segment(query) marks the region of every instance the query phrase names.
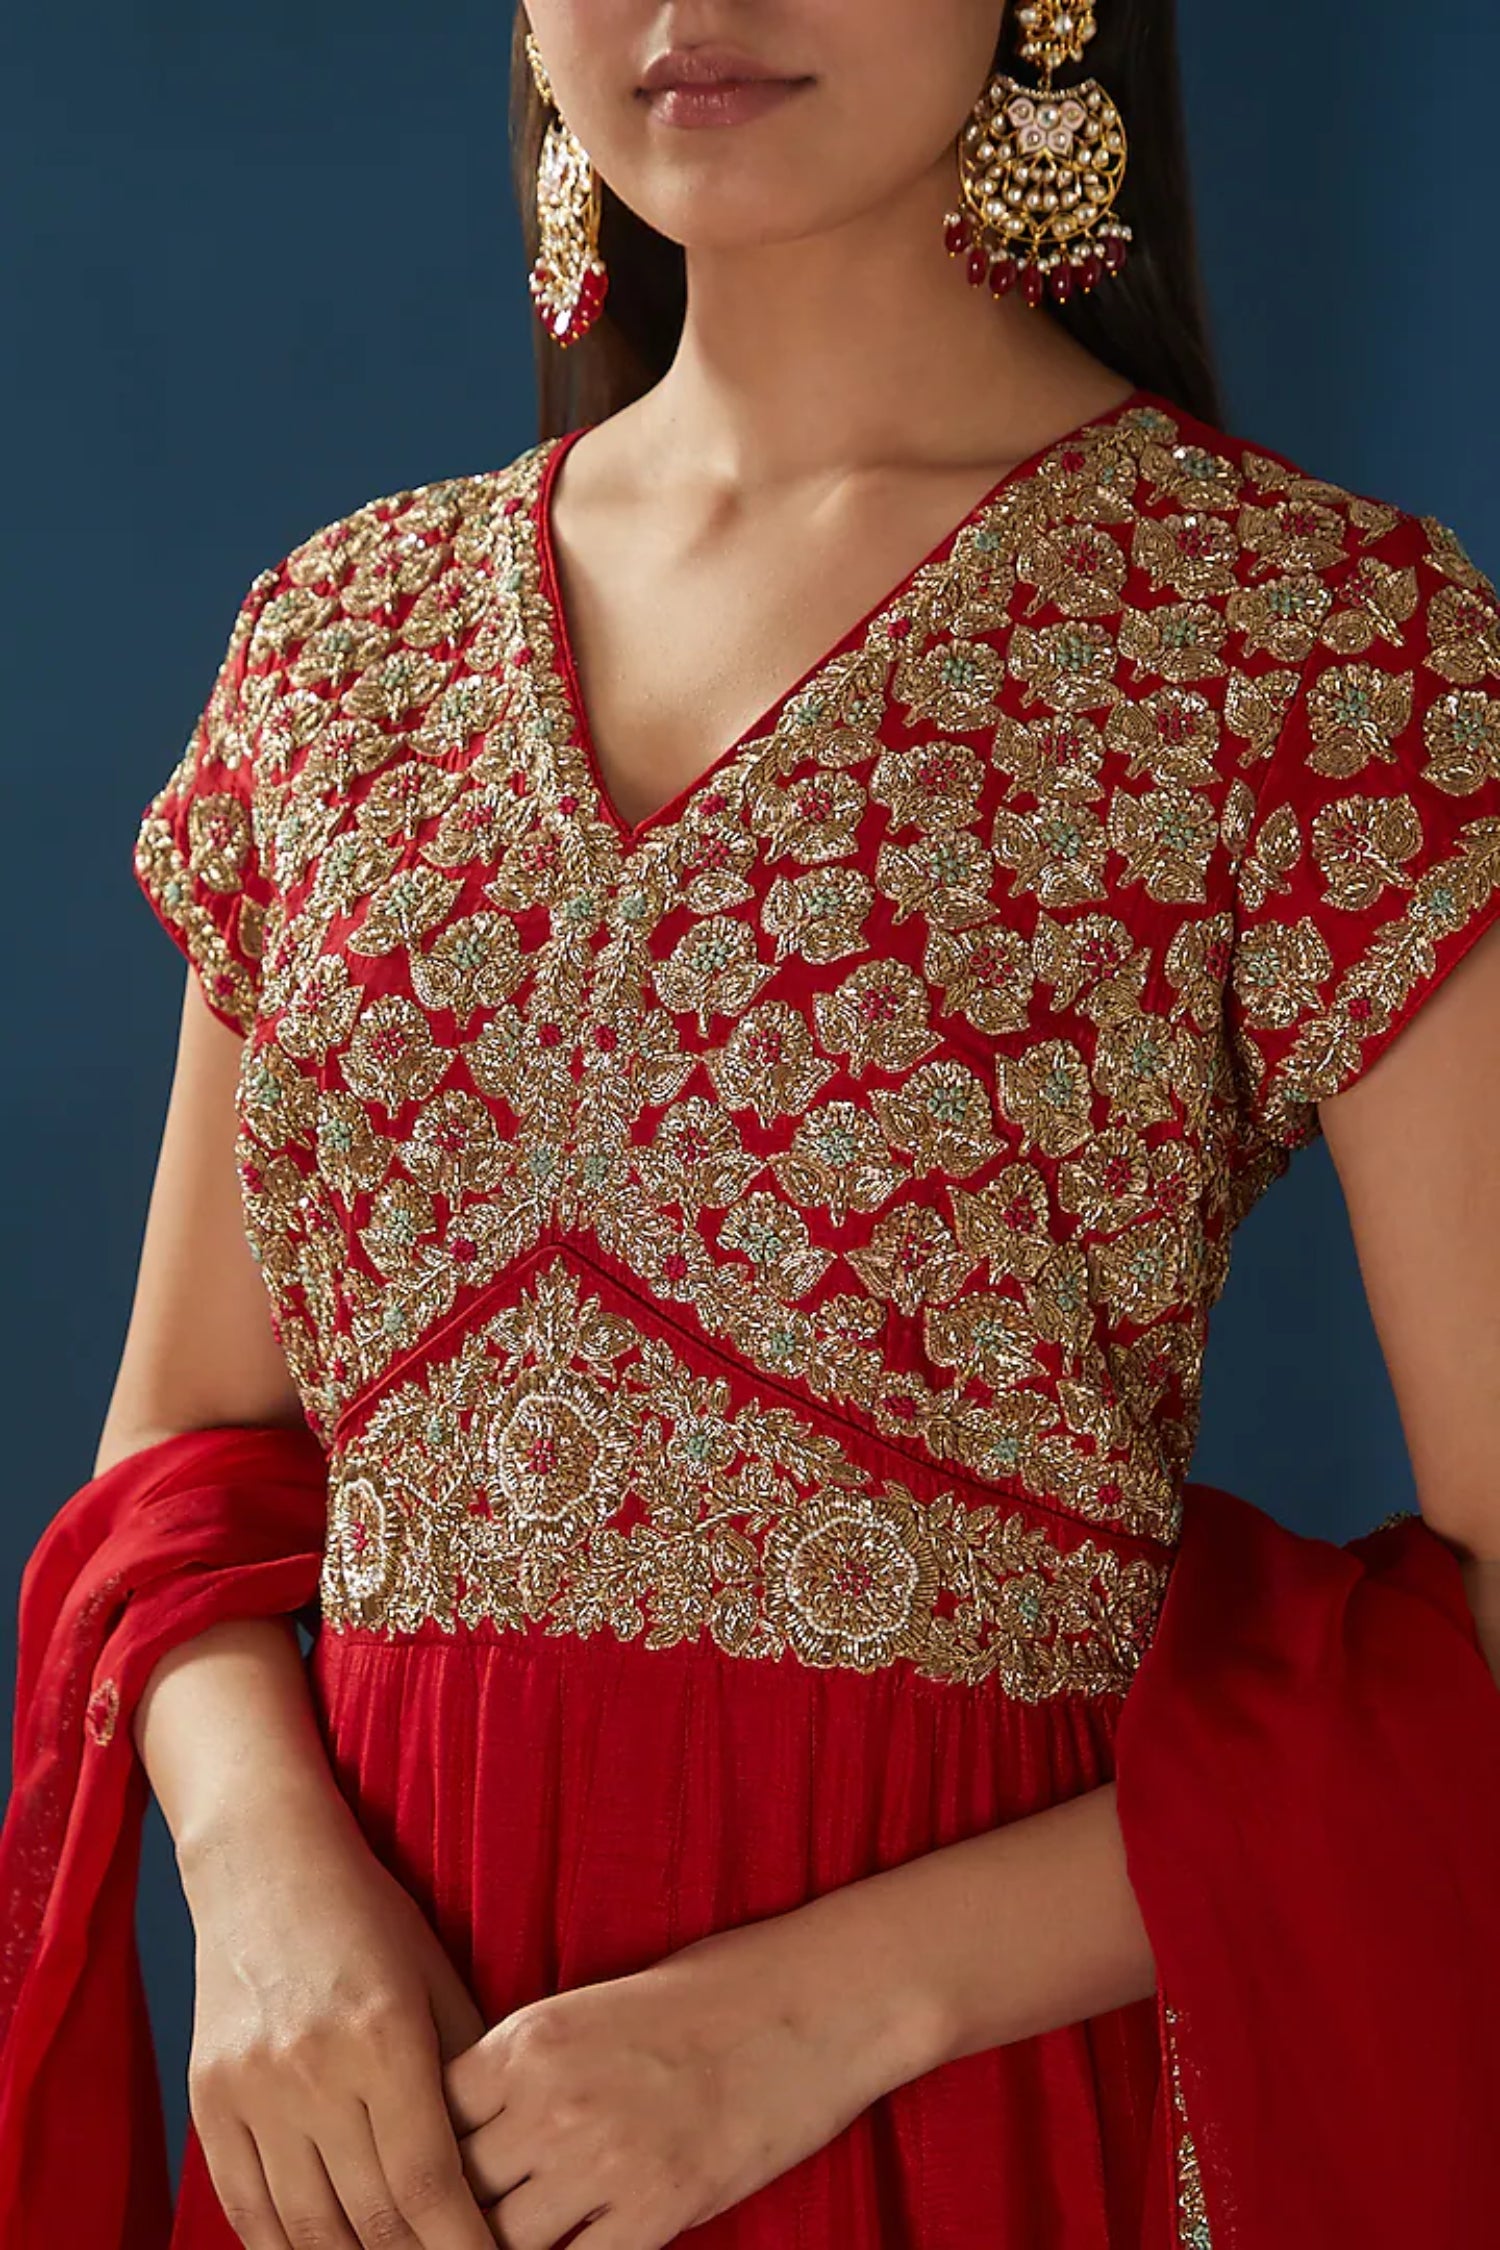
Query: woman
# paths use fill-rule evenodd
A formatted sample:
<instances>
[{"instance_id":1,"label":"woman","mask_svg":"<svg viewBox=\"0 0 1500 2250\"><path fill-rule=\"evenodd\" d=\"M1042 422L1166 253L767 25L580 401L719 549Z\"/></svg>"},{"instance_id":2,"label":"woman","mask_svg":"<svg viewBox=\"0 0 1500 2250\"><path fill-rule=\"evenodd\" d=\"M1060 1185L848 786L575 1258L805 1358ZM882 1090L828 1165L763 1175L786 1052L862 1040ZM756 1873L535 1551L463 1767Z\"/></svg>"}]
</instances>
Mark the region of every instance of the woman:
<instances>
[{"instance_id":1,"label":"woman","mask_svg":"<svg viewBox=\"0 0 1500 2250\"><path fill-rule=\"evenodd\" d=\"M537 0L516 33L517 150L536 172L546 434L504 467L375 501L302 543L249 591L200 727L141 822L140 881L195 970L130 1336L85 1506L124 1543L113 1599L151 1594L130 1498L145 1489L207 1592L94 1676L92 1741L131 1739L172 1830L198 1940L191 2116L173 2250L345 2243L646 2250L682 2235L735 2250L1415 2240L1453 2242L1482 2160L1466 2137L1439 2181L1382 2147L1380 2086L1452 2118L1452 2053L1401 2055L1446 1956L1405 1995L1369 2096L1321 2001L1349 1982L1328 1898L1359 1933L1397 1897L1452 1950L1478 1928L1500 1646L1493 1033L1500 971L1500 603L1446 527L1321 480L1222 428L1192 277L1169 0L1000 9L998 0L830 0L670 35L646 0ZM1294 1540L1186 1478L1207 1328L1237 1222L1320 1130L1339 1165L1424 1504L1348 1552ZM1348 2066L1300 2103L1332 2123L1282 2224L1280 2073L1278 1971L1311 2012L1296 2058ZM160 2184L135 2175L101 2240L158 2240ZM1219 1941L1282 1905L1294 1904L1277 1963ZM1258 1828L1303 1681L1296 1788ZM73 1601L98 1542L78 1536L48 1602ZM1445 2017L1464 2038L1490 1971L1479 1960ZM305 1671L291 1627L314 1572L319 1630ZM1250 1601L1250 1571L1292 1557L1274 1600ZM60 2150L62 2087L30 2124Z\"/></svg>"}]
</instances>

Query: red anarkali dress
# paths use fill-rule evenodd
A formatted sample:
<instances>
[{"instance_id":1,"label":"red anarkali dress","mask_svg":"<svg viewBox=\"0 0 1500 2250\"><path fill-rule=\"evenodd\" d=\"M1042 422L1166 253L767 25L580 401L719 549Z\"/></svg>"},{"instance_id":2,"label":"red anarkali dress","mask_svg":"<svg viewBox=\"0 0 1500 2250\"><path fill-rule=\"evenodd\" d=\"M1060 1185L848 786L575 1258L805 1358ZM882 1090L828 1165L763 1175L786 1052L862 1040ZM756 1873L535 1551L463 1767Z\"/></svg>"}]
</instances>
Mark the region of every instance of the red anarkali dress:
<instances>
[{"instance_id":1,"label":"red anarkali dress","mask_svg":"<svg viewBox=\"0 0 1500 2250\"><path fill-rule=\"evenodd\" d=\"M426 1908L488 2018L1083 1792L1112 1777L1118 1716L1156 1624L1178 1540L1208 1326L1238 1223L1319 1127L1317 1105L1364 1071L1500 912L1500 615L1493 590L1444 525L1338 488L1141 390L1015 469L692 784L634 827L612 807L592 753L549 540L549 492L573 435L533 445L507 466L378 499L308 539L250 589L203 720L140 826L136 871L220 1017L244 1035L238 1161L247 1228L329 1481L312 1683L331 1762L372 1846ZM828 2146L692 2236L726 2250L1116 2250L1139 2242L1163 2128L1176 2142L1180 2244L1210 2250L1173 2049L1153 1999L940 2068L885 2097ZM234 2250L191 2129L174 2250Z\"/></svg>"}]
</instances>

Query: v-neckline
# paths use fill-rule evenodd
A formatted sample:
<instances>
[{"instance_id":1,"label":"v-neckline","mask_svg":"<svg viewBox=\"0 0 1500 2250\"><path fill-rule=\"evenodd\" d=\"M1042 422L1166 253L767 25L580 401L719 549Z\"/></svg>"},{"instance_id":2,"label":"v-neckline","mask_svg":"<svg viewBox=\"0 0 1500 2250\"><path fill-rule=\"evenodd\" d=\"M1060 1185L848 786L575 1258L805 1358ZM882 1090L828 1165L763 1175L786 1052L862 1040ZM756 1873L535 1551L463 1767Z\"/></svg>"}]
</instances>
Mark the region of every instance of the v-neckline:
<instances>
[{"instance_id":1,"label":"v-neckline","mask_svg":"<svg viewBox=\"0 0 1500 2250\"><path fill-rule=\"evenodd\" d=\"M1165 405L1152 390L1138 386L1107 408L1035 450L996 479L934 545L890 587L696 775L642 820L631 825L617 808L602 776L563 600L552 526L552 493L560 465L573 444L595 424L585 422L548 441L532 505L538 589L548 616L555 671L564 695L575 748L587 776L597 812L616 833L622 848L631 848L662 827L680 820L721 773L772 734L788 708L848 651L862 645L887 614L898 607L921 575L943 564L961 540L1012 488L1030 478L1055 455L1141 406Z\"/></svg>"}]
</instances>

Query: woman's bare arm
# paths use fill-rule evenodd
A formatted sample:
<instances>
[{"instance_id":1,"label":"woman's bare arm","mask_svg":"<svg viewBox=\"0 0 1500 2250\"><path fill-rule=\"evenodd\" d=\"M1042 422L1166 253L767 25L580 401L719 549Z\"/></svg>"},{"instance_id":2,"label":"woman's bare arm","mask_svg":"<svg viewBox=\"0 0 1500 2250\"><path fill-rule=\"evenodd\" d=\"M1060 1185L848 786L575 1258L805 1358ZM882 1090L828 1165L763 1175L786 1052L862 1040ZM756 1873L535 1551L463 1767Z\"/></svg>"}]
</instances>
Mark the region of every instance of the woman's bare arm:
<instances>
[{"instance_id":1,"label":"woman's bare arm","mask_svg":"<svg viewBox=\"0 0 1500 2250\"><path fill-rule=\"evenodd\" d=\"M468 2185L441 2086L440 2064L481 2037L485 2020L418 1903L373 1852L338 1784L321 1736L292 1618L225 1620L177 1644L157 1663L133 1716L133 1737L171 1833L198 1943L189 2104L213 2186L241 2240L410 2243L414 2250L480 2250L492 2240ZM268 1297L245 1235L234 1158L236 1084L241 1040L211 1012L191 971L186 980L178 1053L124 1351L96 1456L96 1473L160 1438L198 1428L302 1424L303 1411L272 1324Z\"/></svg>"},{"instance_id":2,"label":"woman's bare arm","mask_svg":"<svg viewBox=\"0 0 1500 2250\"><path fill-rule=\"evenodd\" d=\"M168 1434L230 1424L299 1426L303 1411L271 1323L269 1299L245 1235L234 1160L234 1092L243 1043L208 1007L191 972L185 980L177 1056L123 1354L95 1457L95 1474ZM225 1620L175 1647L158 1663L136 1710L133 1735L186 1874L186 1856L208 1849L227 1826L255 1821L283 1801L303 1821L320 1812L336 1823L350 1817L332 1779L315 1720L292 1619Z\"/></svg>"},{"instance_id":3,"label":"woman's bare arm","mask_svg":"<svg viewBox=\"0 0 1500 2250\"><path fill-rule=\"evenodd\" d=\"M1423 1516L1463 1563L1471 1599L1484 1599L1500 1562L1500 1126L1500 927L1490 928L1372 1068L1319 1112L1349 1211L1363 1282L1396 1398Z\"/></svg>"},{"instance_id":4,"label":"woman's bare arm","mask_svg":"<svg viewBox=\"0 0 1500 2250\"><path fill-rule=\"evenodd\" d=\"M177 1055L122 1358L97 1449L95 1473L156 1439L179 1431L234 1423L300 1426L303 1416L299 1398L272 1327L269 1299L244 1231L235 1163L235 1089L244 1042L209 1010L194 975L186 975Z\"/></svg>"}]
</instances>

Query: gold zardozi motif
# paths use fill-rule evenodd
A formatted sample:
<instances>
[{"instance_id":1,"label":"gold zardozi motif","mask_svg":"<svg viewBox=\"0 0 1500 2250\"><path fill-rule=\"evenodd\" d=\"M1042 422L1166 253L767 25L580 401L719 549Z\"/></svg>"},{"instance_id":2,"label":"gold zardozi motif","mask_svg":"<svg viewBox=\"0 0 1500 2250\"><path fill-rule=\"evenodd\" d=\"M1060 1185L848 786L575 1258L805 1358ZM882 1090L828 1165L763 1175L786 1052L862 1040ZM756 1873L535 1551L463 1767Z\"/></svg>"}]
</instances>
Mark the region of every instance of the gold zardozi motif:
<instances>
[{"instance_id":1,"label":"gold zardozi motif","mask_svg":"<svg viewBox=\"0 0 1500 2250\"><path fill-rule=\"evenodd\" d=\"M1166 1586L1166 1561L1111 1539L1058 1541L1064 1521L889 1458L880 1473L837 1432L719 1372L696 1374L673 1338L644 1330L626 1296L614 1310L557 1255L532 1263L513 1300L464 1327L457 1349L392 1384L334 1453L321 1599L325 1626L383 1633L546 1622L550 1632L611 1632L658 1648L706 1635L726 1654L870 1671L905 1657L922 1676L974 1684L992 1674L1015 1700L1124 1692L1148 1643Z\"/></svg>"},{"instance_id":2,"label":"gold zardozi motif","mask_svg":"<svg viewBox=\"0 0 1500 2250\"><path fill-rule=\"evenodd\" d=\"M1180 2250L1213 2250L1213 2240L1206 2207L1197 2148L1188 2119L1181 2080L1179 2038L1180 2012L1169 2004L1161 2009L1171 2111L1177 2210L1177 2240Z\"/></svg>"}]
</instances>

